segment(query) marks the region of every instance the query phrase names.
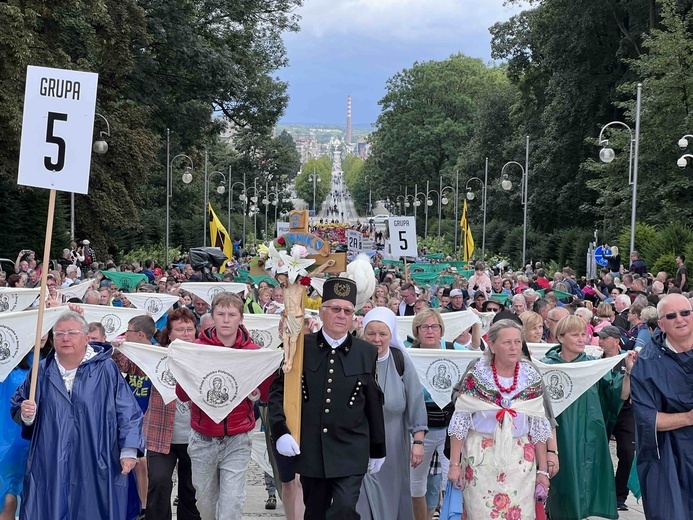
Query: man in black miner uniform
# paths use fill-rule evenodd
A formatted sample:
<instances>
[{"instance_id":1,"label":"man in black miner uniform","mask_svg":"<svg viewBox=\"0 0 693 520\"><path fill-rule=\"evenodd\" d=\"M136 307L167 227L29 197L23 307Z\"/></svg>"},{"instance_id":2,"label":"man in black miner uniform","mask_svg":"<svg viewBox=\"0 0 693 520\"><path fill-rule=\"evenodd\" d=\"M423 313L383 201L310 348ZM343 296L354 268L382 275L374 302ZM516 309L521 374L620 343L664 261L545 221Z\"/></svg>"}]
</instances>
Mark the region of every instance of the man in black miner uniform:
<instances>
[{"instance_id":1,"label":"man in black miner uniform","mask_svg":"<svg viewBox=\"0 0 693 520\"><path fill-rule=\"evenodd\" d=\"M324 327L315 334L309 334L304 337L303 400L301 420L301 447L297 446L287 427L283 408L284 378L281 369L270 390L269 407L270 430L278 452L286 456L296 456L296 472L301 475L306 520L347 520L360 518L355 509L362 480L366 472L375 473L381 468L385 455L385 436L383 412L383 394L376 380L377 348L369 343L351 336L349 330L355 308L357 287L353 281L343 278L333 278L326 281L323 288L323 301L320 312Z\"/></svg>"}]
</instances>

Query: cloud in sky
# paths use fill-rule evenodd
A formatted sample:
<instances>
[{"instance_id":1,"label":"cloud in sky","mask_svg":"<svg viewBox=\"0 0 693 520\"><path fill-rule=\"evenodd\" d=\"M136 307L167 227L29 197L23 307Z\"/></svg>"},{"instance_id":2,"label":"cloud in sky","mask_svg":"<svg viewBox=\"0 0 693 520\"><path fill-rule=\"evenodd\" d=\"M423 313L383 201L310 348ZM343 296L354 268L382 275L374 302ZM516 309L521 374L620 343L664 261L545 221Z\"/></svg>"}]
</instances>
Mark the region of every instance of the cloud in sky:
<instances>
[{"instance_id":1,"label":"cloud in sky","mask_svg":"<svg viewBox=\"0 0 693 520\"><path fill-rule=\"evenodd\" d=\"M490 36L488 29L493 23L509 19L521 9L505 7L502 0L305 0L305 4L297 12L302 16L300 33L284 35L290 66L279 72L280 78L289 82L290 104L281 122L319 124L345 124L346 96L351 93L353 101L353 123L363 125L373 124L381 110L376 102L384 96L386 79L403 69L411 67L415 61L440 60L459 52L488 61L490 57Z\"/></svg>"}]
</instances>

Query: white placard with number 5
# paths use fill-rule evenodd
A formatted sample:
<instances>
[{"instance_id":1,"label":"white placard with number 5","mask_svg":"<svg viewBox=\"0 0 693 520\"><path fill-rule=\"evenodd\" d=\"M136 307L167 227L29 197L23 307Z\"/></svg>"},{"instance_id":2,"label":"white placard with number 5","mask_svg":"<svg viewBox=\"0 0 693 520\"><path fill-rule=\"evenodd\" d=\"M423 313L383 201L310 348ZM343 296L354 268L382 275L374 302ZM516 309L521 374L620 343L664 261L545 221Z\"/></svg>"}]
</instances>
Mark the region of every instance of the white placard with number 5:
<instances>
[{"instance_id":1,"label":"white placard with number 5","mask_svg":"<svg viewBox=\"0 0 693 520\"><path fill-rule=\"evenodd\" d=\"M389 229L391 249L391 254L394 258L403 256L414 257L418 255L416 231L415 221L415 217L407 217L399 216L399 217L389 217Z\"/></svg>"},{"instance_id":2,"label":"white placard with number 5","mask_svg":"<svg viewBox=\"0 0 693 520\"><path fill-rule=\"evenodd\" d=\"M30 186L86 194L88 190L95 107L99 74L43 67L29 66L27 70L18 180L19 185Z\"/></svg>"}]
</instances>

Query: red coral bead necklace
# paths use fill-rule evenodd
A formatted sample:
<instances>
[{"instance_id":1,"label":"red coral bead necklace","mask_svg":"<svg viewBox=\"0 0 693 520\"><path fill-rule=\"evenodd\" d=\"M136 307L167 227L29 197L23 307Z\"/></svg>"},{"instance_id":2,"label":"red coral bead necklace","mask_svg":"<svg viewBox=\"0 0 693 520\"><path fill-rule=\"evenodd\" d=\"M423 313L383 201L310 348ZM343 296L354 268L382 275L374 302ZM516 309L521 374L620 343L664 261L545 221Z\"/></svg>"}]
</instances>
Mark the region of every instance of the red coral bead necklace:
<instances>
[{"instance_id":1,"label":"red coral bead necklace","mask_svg":"<svg viewBox=\"0 0 693 520\"><path fill-rule=\"evenodd\" d=\"M515 367L512 386L508 387L505 387L500 384L494 359L491 364L494 381L500 391L507 394L513 392L517 387L520 369L520 363L518 362Z\"/></svg>"}]
</instances>

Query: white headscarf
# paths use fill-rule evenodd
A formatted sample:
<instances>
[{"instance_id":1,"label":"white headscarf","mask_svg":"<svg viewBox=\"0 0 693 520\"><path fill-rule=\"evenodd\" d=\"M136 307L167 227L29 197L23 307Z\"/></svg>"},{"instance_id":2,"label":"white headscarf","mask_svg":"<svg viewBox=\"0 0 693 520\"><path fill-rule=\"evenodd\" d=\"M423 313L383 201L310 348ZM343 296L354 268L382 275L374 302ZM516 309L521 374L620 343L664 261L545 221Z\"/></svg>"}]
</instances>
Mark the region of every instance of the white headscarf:
<instances>
[{"instance_id":1,"label":"white headscarf","mask_svg":"<svg viewBox=\"0 0 693 520\"><path fill-rule=\"evenodd\" d=\"M391 338L389 344L390 347L396 348L408 355L407 350L401 339L399 337L397 331L397 322L396 315L389 309L385 307L375 307L366 314L363 320L363 329L365 330L367 324L373 321L381 322L387 325L391 333Z\"/></svg>"}]
</instances>

